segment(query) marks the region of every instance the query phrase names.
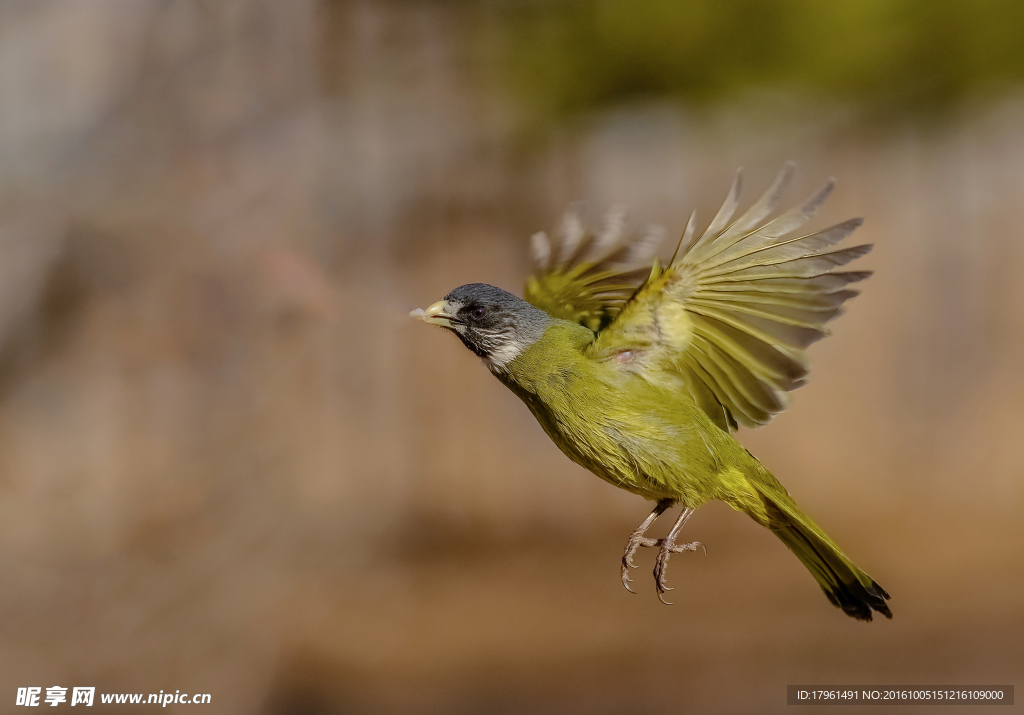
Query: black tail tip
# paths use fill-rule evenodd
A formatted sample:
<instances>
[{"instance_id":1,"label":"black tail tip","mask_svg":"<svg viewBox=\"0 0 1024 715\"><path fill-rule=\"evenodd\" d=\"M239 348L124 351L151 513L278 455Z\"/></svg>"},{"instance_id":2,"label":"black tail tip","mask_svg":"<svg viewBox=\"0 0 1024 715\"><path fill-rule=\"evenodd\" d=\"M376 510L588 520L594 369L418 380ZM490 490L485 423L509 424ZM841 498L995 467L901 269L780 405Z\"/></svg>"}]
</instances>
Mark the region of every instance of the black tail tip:
<instances>
[{"instance_id":1,"label":"black tail tip","mask_svg":"<svg viewBox=\"0 0 1024 715\"><path fill-rule=\"evenodd\" d=\"M858 620L872 621L872 611L876 611L891 620L892 612L886 603L891 597L881 586L872 580L869 587L858 581L853 583L843 583L831 590L822 588L831 603L842 610L847 615Z\"/></svg>"}]
</instances>

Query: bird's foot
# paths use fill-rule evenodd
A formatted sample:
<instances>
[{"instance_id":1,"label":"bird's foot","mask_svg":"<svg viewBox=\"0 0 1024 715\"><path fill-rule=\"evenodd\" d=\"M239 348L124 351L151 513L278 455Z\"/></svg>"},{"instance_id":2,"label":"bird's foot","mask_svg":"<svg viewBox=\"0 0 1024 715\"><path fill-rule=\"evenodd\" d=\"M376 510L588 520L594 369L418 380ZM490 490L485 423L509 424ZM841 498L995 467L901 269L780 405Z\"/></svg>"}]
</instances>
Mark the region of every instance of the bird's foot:
<instances>
[{"instance_id":1,"label":"bird's foot","mask_svg":"<svg viewBox=\"0 0 1024 715\"><path fill-rule=\"evenodd\" d=\"M693 542L676 545L671 536L664 539L659 539L650 546L658 545L659 551L654 570L657 594L660 601L667 606L673 604L665 600L664 594L673 589L667 586L666 579L667 564L672 553L679 553L687 551L696 551L698 546L702 548L706 556L706 547L700 542Z\"/></svg>"},{"instance_id":2,"label":"bird's foot","mask_svg":"<svg viewBox=\"0 0 1024 715\"><path fill-rule=\"evenodd\" d=\"M621 572L622 582L627 591L634 593L628 584L632 581L629 577L629 568L637 568L632 559L633 556L640 547L654 547L661 541L644 537L644 530L642 526L631 534L622 558L622 570Z\"/></svg>"}]
</instances>

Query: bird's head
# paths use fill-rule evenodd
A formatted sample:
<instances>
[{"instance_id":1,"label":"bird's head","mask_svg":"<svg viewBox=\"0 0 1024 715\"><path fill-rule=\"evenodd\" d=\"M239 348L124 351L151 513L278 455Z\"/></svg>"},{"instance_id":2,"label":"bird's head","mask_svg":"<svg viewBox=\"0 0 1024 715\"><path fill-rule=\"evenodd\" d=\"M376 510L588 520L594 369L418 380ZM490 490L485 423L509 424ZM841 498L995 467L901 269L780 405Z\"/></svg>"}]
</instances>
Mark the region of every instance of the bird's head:
<instances>
[{"instance_id":1,"label":"bird's head","mask_svg":"<svg viewBox=\"0 0 1024 715\"><path fill-rule=\"evenodd\" d=\"M541 337L552 320L548 314L516 296L493 286L478 283L460 286L427 308L413 310L409 315L429 324L440 326L453 331L469 349L482 358L492 370L500 370Z\"/></svg>"}]
</instances>

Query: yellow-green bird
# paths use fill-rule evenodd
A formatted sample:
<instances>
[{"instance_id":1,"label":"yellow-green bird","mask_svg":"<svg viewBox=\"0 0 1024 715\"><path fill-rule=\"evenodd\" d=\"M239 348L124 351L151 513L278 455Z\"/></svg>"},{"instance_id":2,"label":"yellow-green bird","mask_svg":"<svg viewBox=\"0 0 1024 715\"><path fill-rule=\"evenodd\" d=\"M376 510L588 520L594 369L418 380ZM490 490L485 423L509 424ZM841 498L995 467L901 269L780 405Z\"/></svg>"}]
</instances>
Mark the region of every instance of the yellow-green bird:
<instances>
[{"instance_id":1,"label":"yellow-green bird","mask_svg":"<svg viewBox=\"0 0 1024 715\"><path fill-rule=\"evenodd\" d=\"M679 533L696 507L717 498L771 530L797 555L834 605L856 619L871 620L873 610L891 618L887 592L854 564L800 508L773 475L732 436L739 425L761 426L786 407L786 393L803 384L809 371L804 349L827 334L825 323L839 314L843 303L858 293L848 287L871 273L834 270L869 252L871 245L833 248L862 223L856 218L811 234L795 234L815 213L834 187L831 179L805 203L768 221L794 171L788 163L759 200L734 220L741 185L739 172L720 211L698 238L693 213L671 260L663 266L655 257L657 232L624 242L620 215L609 216L604 231L591 235L571 211L566 217L557 246L543 232L533 236L532 249L539 270L527 280L524 300L489 284L465 284L413 317L451 330L527 405L548 435L569 458L611 484L656 502L654 510L630 536L621 561L621 578L627 590L633 554L642 546L658 549L654 575L658 596L664 603L667 564L671 554L696 550L700 542L676 543ZM661 514L678 503L683 509L666 539L648 539L644 533Z\"/></svg>"}]
</instances>

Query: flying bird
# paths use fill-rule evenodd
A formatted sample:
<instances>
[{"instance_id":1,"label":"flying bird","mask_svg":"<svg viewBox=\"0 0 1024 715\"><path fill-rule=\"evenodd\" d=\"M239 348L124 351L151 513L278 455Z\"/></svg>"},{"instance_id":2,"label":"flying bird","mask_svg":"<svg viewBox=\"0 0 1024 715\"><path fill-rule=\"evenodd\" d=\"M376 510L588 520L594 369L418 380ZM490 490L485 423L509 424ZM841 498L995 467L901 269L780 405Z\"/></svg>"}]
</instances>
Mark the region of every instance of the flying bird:
<instances>
[{"instance_id":1,"label":"flying bird","mask_svg":"<svg viewBox=\"0 0 1024 715\"><path fill-rule=\"evenodd\" d=\"M888 592L855 565L799 507L778 480L732 436L740 426L762 426L787 407L787 393L805 383L809 369L805 348L829 334L825 326L857 292L849 287L871 275L868 271L836 270L869 252L871 245L835 248L862 223L855 218L807 235L797 232L815 214L835 186L831 179L804 203L769 220L795 171L789 162L754 204L736 219L742 176L738 172L725 201L705 231L696 236L696 215L692 213L672 258L665 265L656 257L661 231L624 239L623 213L613 210L601 231L589 232L574 210L566 214L557 243L542 232L531 237L536 272L527 279L523 300L497 287L478 283L463 285L412 317L452 331L529 408L547 434L569 458L611 484L655 502L654 509L629 537L621 561L621 580L628 591L634 554L642 547L657 549L654 577L657 596L665 603L667 567L671 554L698 550L700 542L680 542L680 532L696 508L715 498L745 513L778 536L806 567L832 603L854 618L870 621L874 610L891 619ZM657 518L678 503L682 509L666 538L650 539L645 534Z\"/></svg>"}]
</instances>

